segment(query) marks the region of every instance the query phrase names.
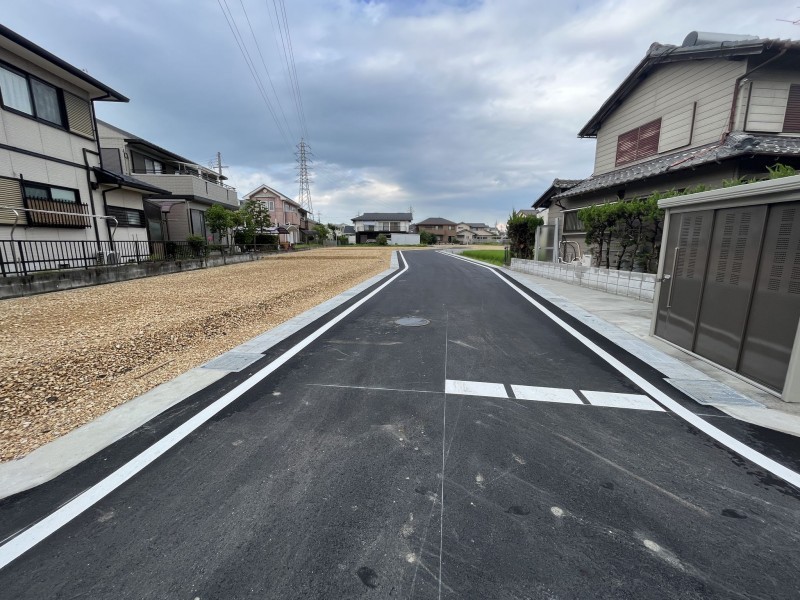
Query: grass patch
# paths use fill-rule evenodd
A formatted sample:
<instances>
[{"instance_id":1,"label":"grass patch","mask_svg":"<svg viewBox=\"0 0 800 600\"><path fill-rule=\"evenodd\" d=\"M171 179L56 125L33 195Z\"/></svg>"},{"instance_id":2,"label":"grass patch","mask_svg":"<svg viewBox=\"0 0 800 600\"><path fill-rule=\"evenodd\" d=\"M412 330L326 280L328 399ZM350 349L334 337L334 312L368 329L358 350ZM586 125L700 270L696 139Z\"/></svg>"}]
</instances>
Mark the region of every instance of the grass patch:
<instances>
[{"instance_id":1,"label":"grass patch","mask_svg":"<svg viewBox=\"0 0 800 600\"><path fill-rule=\"evenodd\" d=\"M500 266L503 266L505 251L503 248L498 250L467 250L462 252L462 255L467 257L472 258Z\"/></svg>"}]
</instances>

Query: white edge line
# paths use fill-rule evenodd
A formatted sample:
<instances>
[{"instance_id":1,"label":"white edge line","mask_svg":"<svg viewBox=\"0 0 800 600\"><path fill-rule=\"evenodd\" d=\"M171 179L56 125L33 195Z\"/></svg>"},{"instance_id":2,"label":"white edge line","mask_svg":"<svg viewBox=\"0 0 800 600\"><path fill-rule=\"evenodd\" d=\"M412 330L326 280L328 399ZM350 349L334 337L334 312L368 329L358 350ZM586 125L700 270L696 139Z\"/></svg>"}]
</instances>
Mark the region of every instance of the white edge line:
<instances>
[{"instance_id":1,"label":"white edge line","mask_svg":"<svg viewBox=\"0 0 800 600\"><path fill-rule=\"evenodd\" d=\"M611 366L672 412L738 454L799 489L800 489L800 474L790 469L755 450L712 425L678 403L638 374L602 349L525 293L515 285L500 275L498 270L467 258L449 253L441 252L454 258L488 269L554 322L596 354Z\"/></svg>"},{"instance_id":2,"label":"white edge line","mask_svg":"<svg viewBox=\"0 0 800 600\"><path fill-rule=\"evenodd\" d=\"M381 291L408 270L408 264L404 258L405 266L390 279L298 343L244 382L240 384L105 478L41 520L0 546L0 570L59 529L137 474L246 392L250 390L331 328Z\"/></svg>"}]
</instances>

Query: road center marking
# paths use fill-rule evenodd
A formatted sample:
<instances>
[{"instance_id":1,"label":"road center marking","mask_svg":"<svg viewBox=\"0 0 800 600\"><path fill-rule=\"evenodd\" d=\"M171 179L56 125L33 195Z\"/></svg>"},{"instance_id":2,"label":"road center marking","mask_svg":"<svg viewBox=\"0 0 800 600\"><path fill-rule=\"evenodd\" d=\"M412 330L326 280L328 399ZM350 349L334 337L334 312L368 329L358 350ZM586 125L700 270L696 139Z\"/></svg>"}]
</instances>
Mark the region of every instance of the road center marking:
<instances>
[{"instance_id":1,"label":"road center marking","mask_svg":"<svg viewBox=\"0 0 800 600\"><path fill-rule=\"evenodd\" d=\"M632 394L614 393L594 391L581 391L591 405L600 406L656 411L664 412L664 409L646 396L638 394Z\"/></svg>"},{"instance_id":2,"label":"road center marking","mask_svg":"<svg viewBox=\"0 0 800 600\"><path fill-rule=\"evenodd\" d=\"M445 391L448 394L461 395L467 395L502 398L508 398L505 387L502 383L493 383L470 381L450 380L446 380Z\"/></svg>"},{"instance_id":3,"label":"road center marking","mask_svg":"<svg viewBox=\"0 0 800 600\"><path fill-rule=\"evenodd\" d=\"M580 398L573 390L556 388L519 385L512 385L511 387L515 397L520 400L537 401L553 402L575 404L583 404Z\"/></svg>"}]
</instances>

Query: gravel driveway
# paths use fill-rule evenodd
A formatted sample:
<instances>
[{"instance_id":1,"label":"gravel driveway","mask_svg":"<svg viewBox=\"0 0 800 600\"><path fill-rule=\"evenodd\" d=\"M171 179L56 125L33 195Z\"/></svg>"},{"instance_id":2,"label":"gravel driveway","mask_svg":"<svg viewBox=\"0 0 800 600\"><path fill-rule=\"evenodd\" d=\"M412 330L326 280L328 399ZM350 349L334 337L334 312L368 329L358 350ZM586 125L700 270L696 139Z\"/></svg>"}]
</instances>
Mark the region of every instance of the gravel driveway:
<instances>
[{"instance_id":1,"label":"gravel driveway","mask_svg":"<svg viewBox=\"0 0 800 600\"><path fill-rule=\"evenodd\" d=\"M0 462L19 458L38 447L90 421L114 407L141 394L389 268L391 248L330 248L265 258L259 261L1 301L0 320Z\"/></svg>"}]
</instances>

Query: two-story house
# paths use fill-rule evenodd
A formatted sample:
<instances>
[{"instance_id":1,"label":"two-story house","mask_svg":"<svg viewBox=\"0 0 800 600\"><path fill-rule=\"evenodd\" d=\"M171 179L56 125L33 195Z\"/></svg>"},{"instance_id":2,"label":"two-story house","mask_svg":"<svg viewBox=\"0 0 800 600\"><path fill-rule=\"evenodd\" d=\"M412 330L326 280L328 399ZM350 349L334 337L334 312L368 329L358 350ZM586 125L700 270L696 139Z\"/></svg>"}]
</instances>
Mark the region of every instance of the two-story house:
<instances>
[{"instance_id":1,"label":"two-story house","mask_svg":"<svg viewBox=\"0 0 800 600\"><path fill-rule=\"evenodd\" d=\"M242 197L244 202L254 200L262 202L268 210L271 222L279 236L279 242L286 244L293 244L305 241L309 227L308 212L297 202L267 185L263 184Z\"/></svg>"},{"instance_id":2,"label":"two-story house","mask_svg":"<svg viewBox=\"0 0 800 600\"><path fill-rule=\"evenodd\" d=\"M105 206L108 195L97 177L100 159L93 105L96 101L128 102L123 95L13 31L0 24L0 264L4 274L94 264L98 256L111 250L110 242L112 230ZM132 181L115 184L114 189L138 189L147 184ZM115 232L116 239L128 239L127 231L121 228Z\"/></svg>"},{"instance_id":3,"label":"two-story house","mask_svg":"<svg viewBox=\"0 0 800 600\"><path fill-rule=\"evenodd\" d=\"M102 166L104 171L138 181L162 189L162 193L148 193L140 208L144 212L150 241L184 241L190 235L198 235L210 241L212 233L206 228L204 212L211 206L217 204L232 210L238 209L239 203L235 189L225 184L226 177L209 168L200 165L111 124L97 120ZM129 204L133 204L136 200L130 197Z\"/></svg>"},{"instance_id":4,"label":"two-story house","mask_svg":"<svg viewBox=\"0 0 800 600\"><path fill-rule=\"evenodd\" d=\"M389 240L393 234L409 234L410 228L413 217L412 213L365 213L352 219L356 232L356 242L361 244L376 240L379 235L384 234Z\"/></svg>"},{"instance_id":5,"label":"two-story house","mask_svg":"<svg viewBox=\"0 0 800 600\"><path fill-rule=\"evenodd\" d=\"M457 224L457 234L456 238L460 243L465 244L498 241L502 237L496 227L491 227L483 223L471 223L461 222Z\"/></svg>"},{"instance_id":6,"label":"two-story house","mask_svg":"<svg viewBox=\"0 0 800 600\"><path fill-rule=\"evenodd\" d=\"M458 241L457 236L457 223L448 220L443 218L433 217L420 222L416 224L417 232L425 231L436 236L438 243L453 243Z\"/></svg>"},{"instance_id":7,"label":"two-story house","mask_svg":"<svg viewBox=\"0 0 800 600\"><path fill-rule=\"evenodd\" d=\"M579 137L596 139L594 174L580 182L557 180L533 207L549 207L549 220L560 219L564 238L585 247L583 227L577 217L577 210L590 205L645 197L656 191L682 190L702 184L711 188L721 188L724 181L747 176L767 176L767 167L779 162L796 167L800 166L800 46L799 42L753 38L748 36L691 32L680 46L652 44L645 56L579 132Z\"/></svg>"}]
</instances>

